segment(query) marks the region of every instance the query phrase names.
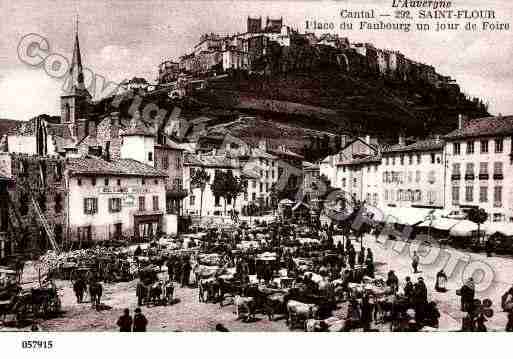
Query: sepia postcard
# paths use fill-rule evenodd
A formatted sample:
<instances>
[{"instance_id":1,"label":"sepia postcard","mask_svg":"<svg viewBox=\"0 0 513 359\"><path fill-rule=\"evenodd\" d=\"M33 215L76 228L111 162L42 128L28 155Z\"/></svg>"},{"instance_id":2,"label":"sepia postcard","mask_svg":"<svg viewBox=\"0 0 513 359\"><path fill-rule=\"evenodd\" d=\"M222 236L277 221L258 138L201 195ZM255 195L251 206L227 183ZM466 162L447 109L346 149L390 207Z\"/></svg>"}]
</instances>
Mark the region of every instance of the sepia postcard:
<instances>
[{"instance_id":1,"label":"sepia postcard","mask_svg":"<svg viewBox=\"0 0 513 359\"><path fill-rule=\"evenodd\" d=\"M489 0L187 1L144 0L49 1L3 0L0 5L0 322L0 339L19 333L18 351L51 351L56 344L50 335L68 332L184 332L353 332L365 337L384 332L492 332L513 332L513 36L513 2Z\"/></svg>"}]
</instances>

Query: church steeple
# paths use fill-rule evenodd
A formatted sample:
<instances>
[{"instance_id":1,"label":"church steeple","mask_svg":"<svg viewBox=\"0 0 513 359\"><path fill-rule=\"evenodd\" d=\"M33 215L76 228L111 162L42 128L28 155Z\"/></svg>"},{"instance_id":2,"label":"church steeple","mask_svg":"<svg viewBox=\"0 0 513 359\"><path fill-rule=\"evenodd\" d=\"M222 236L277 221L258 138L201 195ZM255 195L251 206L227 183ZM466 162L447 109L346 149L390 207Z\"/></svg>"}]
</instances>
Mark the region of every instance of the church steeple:
<instances>
[{"instance_id":1,"label":"church steeple","mask_svg":"<svg viewBox=\"0 0 513 359\"><path fill-rule=\"evenodd\" d=\"M70 94L82 95L90 98L91 97L89 93L85 88L83 70L80 48L78 33L78 18L77 16L75 27L75 36L73 52L71 64L69 71L69 79L70 83L67 87Z\"/></svg>"},{"instance_id":2,"label":"church steeple","mask_svg":"<svg viewBox=\"0 0 513 359\"><path fill-rule=\"evenodd\" d=\"M80 119L87 119L89 103L92 98L85 85L82 61L79 42L78 29L78 17L75 24L74 37L74 43L72 59L68 74L64 84L63 93L61 97L61 122L75 124Z\"/></svg>"}]
</instances>

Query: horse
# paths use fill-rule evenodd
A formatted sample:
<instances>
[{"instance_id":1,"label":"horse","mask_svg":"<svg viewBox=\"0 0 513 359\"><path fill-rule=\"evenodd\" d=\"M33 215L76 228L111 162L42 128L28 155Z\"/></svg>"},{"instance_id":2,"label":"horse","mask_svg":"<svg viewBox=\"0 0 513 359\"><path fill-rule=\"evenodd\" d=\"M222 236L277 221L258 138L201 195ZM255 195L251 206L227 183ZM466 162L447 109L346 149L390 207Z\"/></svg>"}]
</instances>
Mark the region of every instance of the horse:
<instances>
[{"instance_id":1,"label":"horse","mask_svg":"<svg viewBox=\"0 0 513 359\"><path fill-rule=\"evenodd\" d=\"M158 304L161 300L162 292L163 294L162 282L157 282L150 287L149 294L149 301L154 304Z\"/></svg>"},{"instance_id":2,"label":"horse","mask_svg":"<svg viewBox=\"0 0 513 359\"><path fill-rule=\"evenodd\" d=\"M91 300L91 303L92 307L98 309L99 305L100 307L102 293L103 291L103 287L101 283L97 281L92 281L89 285L89 292Z\"/></svg>"}]
</instances>

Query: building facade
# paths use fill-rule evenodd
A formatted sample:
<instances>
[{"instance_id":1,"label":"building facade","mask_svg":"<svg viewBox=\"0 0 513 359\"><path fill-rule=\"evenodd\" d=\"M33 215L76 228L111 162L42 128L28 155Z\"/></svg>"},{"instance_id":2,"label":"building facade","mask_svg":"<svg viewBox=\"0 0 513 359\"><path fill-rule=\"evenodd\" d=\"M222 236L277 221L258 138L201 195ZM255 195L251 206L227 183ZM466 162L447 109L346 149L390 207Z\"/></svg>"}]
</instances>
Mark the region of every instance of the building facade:
<instances>
[{"instance_id":1,"label":"building facade","mask_svg":"<svg viewBox=\"0 0 513 359\"><path fill-rule=\"evenodd\" d=\"M513 184L511 180L513 176L513 149L512 145L513 125L513 116L498 116L464 121L460 116L458 129L445 136L446 141L445 150L447 162L448 175L446 181L448 192L446 207L455 211L466 212L471 208L476 207L482 208L488 213L490 222L513 222Z\"/></svg>"}]
</instances>

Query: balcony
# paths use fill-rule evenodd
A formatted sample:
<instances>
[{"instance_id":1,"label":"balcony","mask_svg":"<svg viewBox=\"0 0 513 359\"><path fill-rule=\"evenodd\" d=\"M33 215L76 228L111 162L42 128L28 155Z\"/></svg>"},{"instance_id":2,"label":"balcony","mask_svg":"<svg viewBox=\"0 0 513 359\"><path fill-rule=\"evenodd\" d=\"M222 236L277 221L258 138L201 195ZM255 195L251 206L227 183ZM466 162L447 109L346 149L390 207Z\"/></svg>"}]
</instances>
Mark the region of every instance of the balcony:
<instances>
[{"instance_id":1,"label":"balcony","mask_svg":"<svg viewBox=\"0 0 513 359\"><path fill-rule=\"evenodd\" d=\"M473 174L465 174L465 180L473 180L475 179L475 175Z\"/></svg>"},{"instance_id":2,"label":"balcony","mask_svg":"<svg viewBox=\"0 0 513 359\"><path fill-rule=\"evenodd\" d=\"M496 173L494 174L493 175L493 179L496 180L503 180L503 174L501 173Z\"/></svg>"},{"instance_id":3,"label":"balcony","mask_svg":"<svg viewBox=\"0 0 513 359\"><path fill-rule=\"evenodd\" d=\"M480 173L479 176L479 180L488 180L489 178L489 174L487 173Z\"/></svg>"},{"instance_id":4,"label":"balcony","mask_svg":"<svg viewBox=\"0 0 513 359\"><path fill-rule=\"evenodd\" d=\"M165 186L166 190L166 193L168 197L181 198L183 198L187 196L188 194L187 190L183 189L183 187L174 185L167 185Z\"/></svg>"},{"instance_id":5,"label":"balcony","mask_svg":"<svg viewBox=\"0 0 513 359\"><path fill-rule=\"evenodd\" d=\"M451 176L451 180L457 181L461 179L461 175L459 174L452 174Z\"/></svg>"}]
</instances>

